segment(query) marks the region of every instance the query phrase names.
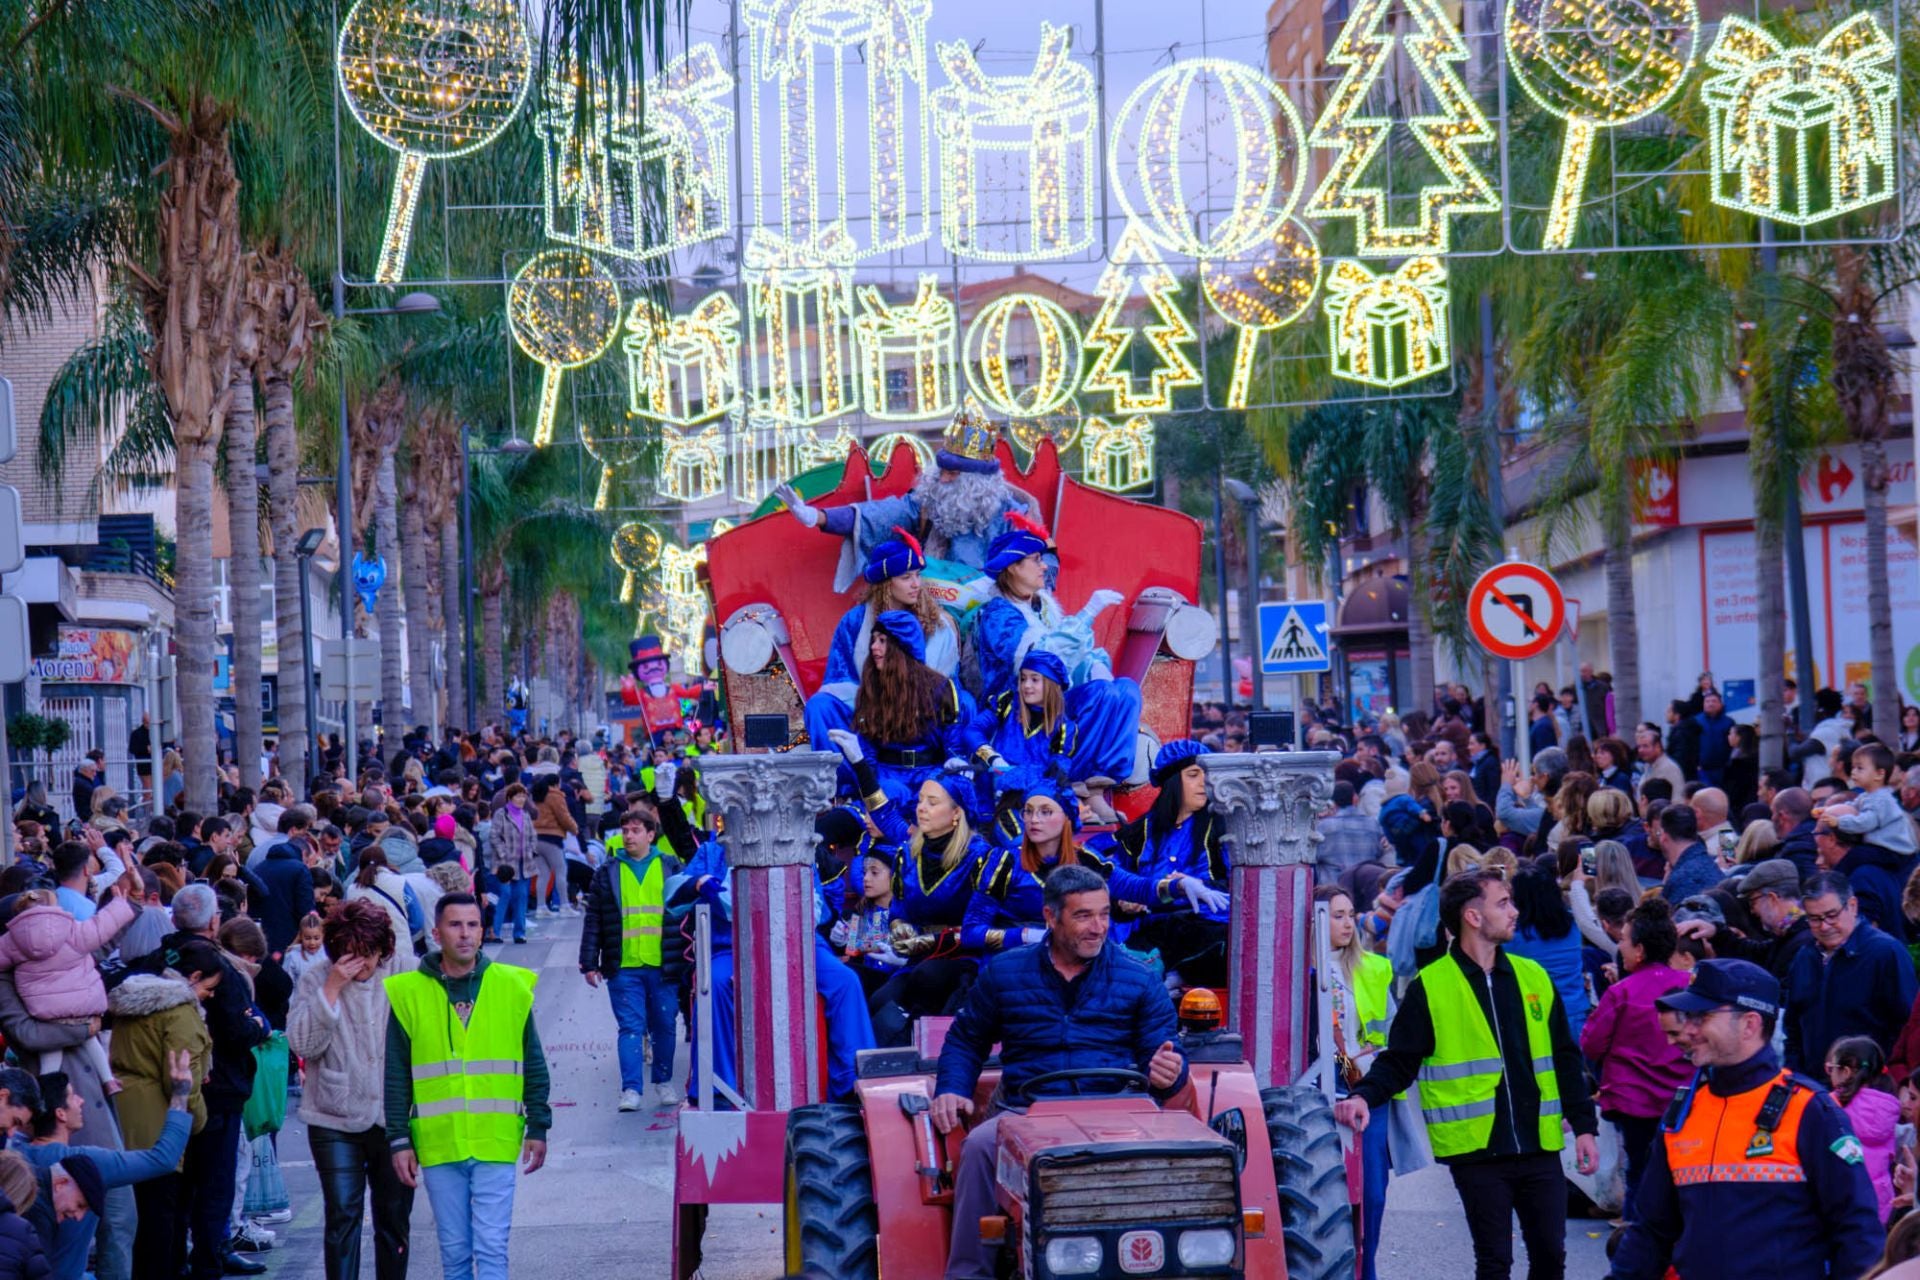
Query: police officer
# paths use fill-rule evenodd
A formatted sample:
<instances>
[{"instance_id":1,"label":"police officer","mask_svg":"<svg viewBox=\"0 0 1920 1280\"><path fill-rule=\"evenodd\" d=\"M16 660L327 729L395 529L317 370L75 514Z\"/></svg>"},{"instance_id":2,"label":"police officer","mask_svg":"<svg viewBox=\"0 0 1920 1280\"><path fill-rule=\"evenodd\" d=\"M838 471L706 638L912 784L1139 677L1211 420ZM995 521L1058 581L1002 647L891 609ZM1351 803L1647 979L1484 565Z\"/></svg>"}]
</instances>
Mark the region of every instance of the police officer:
<instances>
[{"instance_id":1,"label":"police officer","mask_svg":"<svg viewBox=\"0 0 1920 1280\"><path fill-rule=\"evenodd\" d=\"M1655 1280L1676 1272L1687 1280L1854 1280L1875 1263L1884 1238L1861 1146L1840 1106L1814 1082L1783 1070L1770 1045L1782 1002L1779 982L1748 960L1710 960L1697 966L1690 987L1659 998L1656 1005L1681 1016L1680 1043L1698 1069L1695 1080L1670 1106L1638 1193L1637 1209L1613 1258L1611 1280Z\"/></svg>"}]
</instances>

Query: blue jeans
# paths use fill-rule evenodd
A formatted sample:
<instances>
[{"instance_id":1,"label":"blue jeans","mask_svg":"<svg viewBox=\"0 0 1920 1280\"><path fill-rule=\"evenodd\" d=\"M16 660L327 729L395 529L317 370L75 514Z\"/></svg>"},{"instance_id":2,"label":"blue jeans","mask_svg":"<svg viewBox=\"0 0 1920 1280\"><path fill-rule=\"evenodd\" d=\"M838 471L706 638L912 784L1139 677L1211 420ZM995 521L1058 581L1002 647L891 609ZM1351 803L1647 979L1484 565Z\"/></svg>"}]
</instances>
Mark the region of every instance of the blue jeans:
<instances>
[{"instance_id":1,"label":"blue jeans","mask_svg":"<svg viewBox=\"0 0 1920 1280\"><path fill-rule=\"evenodd\" d=\"M1374 1114L1361 1136L1362 1150L1362 1263L1361 1280L1376 1280L1378 1255L1390 1170L1389 1125L1386 1107Z\"/></svg>"},{"instance_id":2,"label":"blue jeans","mask_svg":"<svg viewBox=\"0 0 1920 1280\"><path fill-rule=\"evenodd\" d=\"M513 941L522 943L526 942L526 929L529 883L525 877L517 877L501 886L499 899L495 906L494 933L504 938L507 934L507 927L511 924Z\"/></svg>"},{"instance_id":3,"label":"blue jeans","mask_svg":"<svg viewBox=\"0 0 1920 1280\"><path fill-rule=\"evenodd\" d=\"M467 1161L422 1167L423 1183L433 1209L445 1280L507 1280L509 1239L517 1168L515 1163Z\"/></svg>"},{"instance_id":4,"label":"blue jeans","mask_svg":"<svg viewBox=\"0 0 1920 1280\"><path fill-rule=\"evenodd\" d=\"M620 968L607 976L606 983L618 1029L617 1046L622 1090L642 1091L645 1087L642 1035L650 1036L653 1050L652 1081L656 1084L672 1081L678 1010L676 994L659 967Z\"/></svg>"}]
</instances>

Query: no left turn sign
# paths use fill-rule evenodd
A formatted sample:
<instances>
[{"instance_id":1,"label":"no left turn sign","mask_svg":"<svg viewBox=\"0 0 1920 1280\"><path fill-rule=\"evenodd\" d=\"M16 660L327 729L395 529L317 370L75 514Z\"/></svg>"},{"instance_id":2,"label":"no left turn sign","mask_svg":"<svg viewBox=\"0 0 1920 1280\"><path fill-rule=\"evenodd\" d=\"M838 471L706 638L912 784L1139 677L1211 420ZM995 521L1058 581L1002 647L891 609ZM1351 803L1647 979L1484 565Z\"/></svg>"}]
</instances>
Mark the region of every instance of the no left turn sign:
<instances>
[{"instance_id":1,"label":"no left turn sign","mask_svg":"<svg viewBox=\"0 0 1920 1280\"><path fill-rule=\"evenodd\" d=\"M1491 655L1516 662L1547 652L1558 639L1567 617L1567 602L1558 583L1547 570L1522 562L1506 562L1488 569L1474 583L1467 600L1468 623L1475 638Z\"/></svg>"}]
</instances>

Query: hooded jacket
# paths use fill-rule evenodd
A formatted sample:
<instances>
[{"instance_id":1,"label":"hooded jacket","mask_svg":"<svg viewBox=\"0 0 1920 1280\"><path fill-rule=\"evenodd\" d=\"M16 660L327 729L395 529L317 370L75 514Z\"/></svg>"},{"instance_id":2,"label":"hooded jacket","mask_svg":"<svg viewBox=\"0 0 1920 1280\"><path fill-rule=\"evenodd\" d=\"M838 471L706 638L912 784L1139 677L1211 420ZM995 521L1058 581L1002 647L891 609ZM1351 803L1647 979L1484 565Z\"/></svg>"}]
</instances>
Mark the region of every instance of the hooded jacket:
<instances>
[{"instance_id":1,"label":"hooded jacket","mask_svg":"<svg viewBox=\"0 0 1920 1280\"><path fill-rule=\"evenodd\" d=\"M287 1029L290 1050L305 1063L306 1079L299 1114L307 1124L355 1134L385 1124L383 1081L386 1027L390 1007L382 979L412 967L413 957L398 949L366 981L347 984L337 1005L329 1003L323 990L332 965L324 954L301 975L290 1010Z\"/></svg>"},{"instance_id":2,"label":"hooded jacket","mask_svg":"<svg viewBox=\"0 0 1920 1280\"><path fill-rule=\"evenodd\" d=\"M252 1091L256 1065L252 1049L269 1038L270 1031L263 1017L257 1017L252 1004L250 981L222 954L222 980L204 1006L205 1025L212 1042L210 1062L201 1090L208 1112L239 1113ZM177 931L164 938L160 950L142 961L141 970L148 973L163 973L178 948L201 935Z\"/></svg>"},{"instance_id":3,"label":"hooded jacket","mask_svg":"<svg viewBox=\"0 0 1920 1280\"><path fill-rule=\"evenodd\" d=\"M1891 1174L1896 1155L1896 1129L1900 1122L1898 1099L1894 1095L1875 1088L1862 1087L1843 1108L1864 1151L1864 1163L1873 1184L1879 1217L1883 1225L1887 1222L1894 1193Z\"/></svg>"},{"instance_id":4,"label":"hooded jacket","mask_svg":"<svg viewBox=\"0 0 1920 1280\"><path fill-rule=\"evenodd\" d=\"M0 1280L50 1280L53 1273L41 1238L29 1221L18 1213L11 1201L0 1192Z\"/></svg>"},{"instance_id":5,"label":"hooded jacket","mask_svg":"<svg viewBox=\"0 0 1920 1280\"><path fill-rule=\"evenodd\" d=\"M17 990L30 1015L45 1020L86 1019L106 1013L108 1006L105 988L92 953L106 946L135 919L137 908L118 894L88 921L78 921L56 905L35 905L13 917L0 937L0 970L13 969Z\"/></svg>"},{"instance_id":6,"label":"hooded jacket","mask_svg":"<svg viewBox=\"0 0 1920 1280\"><path fill-rule=\"evenodd\" d=\"M165 1125L171 1092L166 1054L186 1049L190 1056L195 1084L189 1096L188 1110L195 1133L205 1124L206 1110L200 1082L206 1078L213 1045L192 987L185 977L170 970L162 974L132 973L113 990L110 1003L115 1025L109 1059L123 1087L115 1102L127 1147L136 1150L156 1144Z\"/></svg>"}]
</instances>

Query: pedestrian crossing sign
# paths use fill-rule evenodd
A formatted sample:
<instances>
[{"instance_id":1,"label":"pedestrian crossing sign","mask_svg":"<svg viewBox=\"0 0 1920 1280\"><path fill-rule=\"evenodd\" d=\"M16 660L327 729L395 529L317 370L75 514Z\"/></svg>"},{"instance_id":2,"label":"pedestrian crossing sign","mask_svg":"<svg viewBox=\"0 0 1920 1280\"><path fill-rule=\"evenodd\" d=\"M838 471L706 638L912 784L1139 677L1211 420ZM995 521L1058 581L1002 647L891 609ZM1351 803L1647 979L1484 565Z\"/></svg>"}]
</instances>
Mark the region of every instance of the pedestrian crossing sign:
<instances>
[{"instance_id":1,"label":"pedestrian crossing sign","mask_svg":"<svg viewBox=\"0 0 1920 1280\"><path fill-rule=\"evenodd\" d=\"M1259 627L1263 674L1272 675L1321 673L1331 669L1328 639L1330 609L1326 601L1306 601L1262 602L1259 607Z\"/></svg>"}]
</instances>

